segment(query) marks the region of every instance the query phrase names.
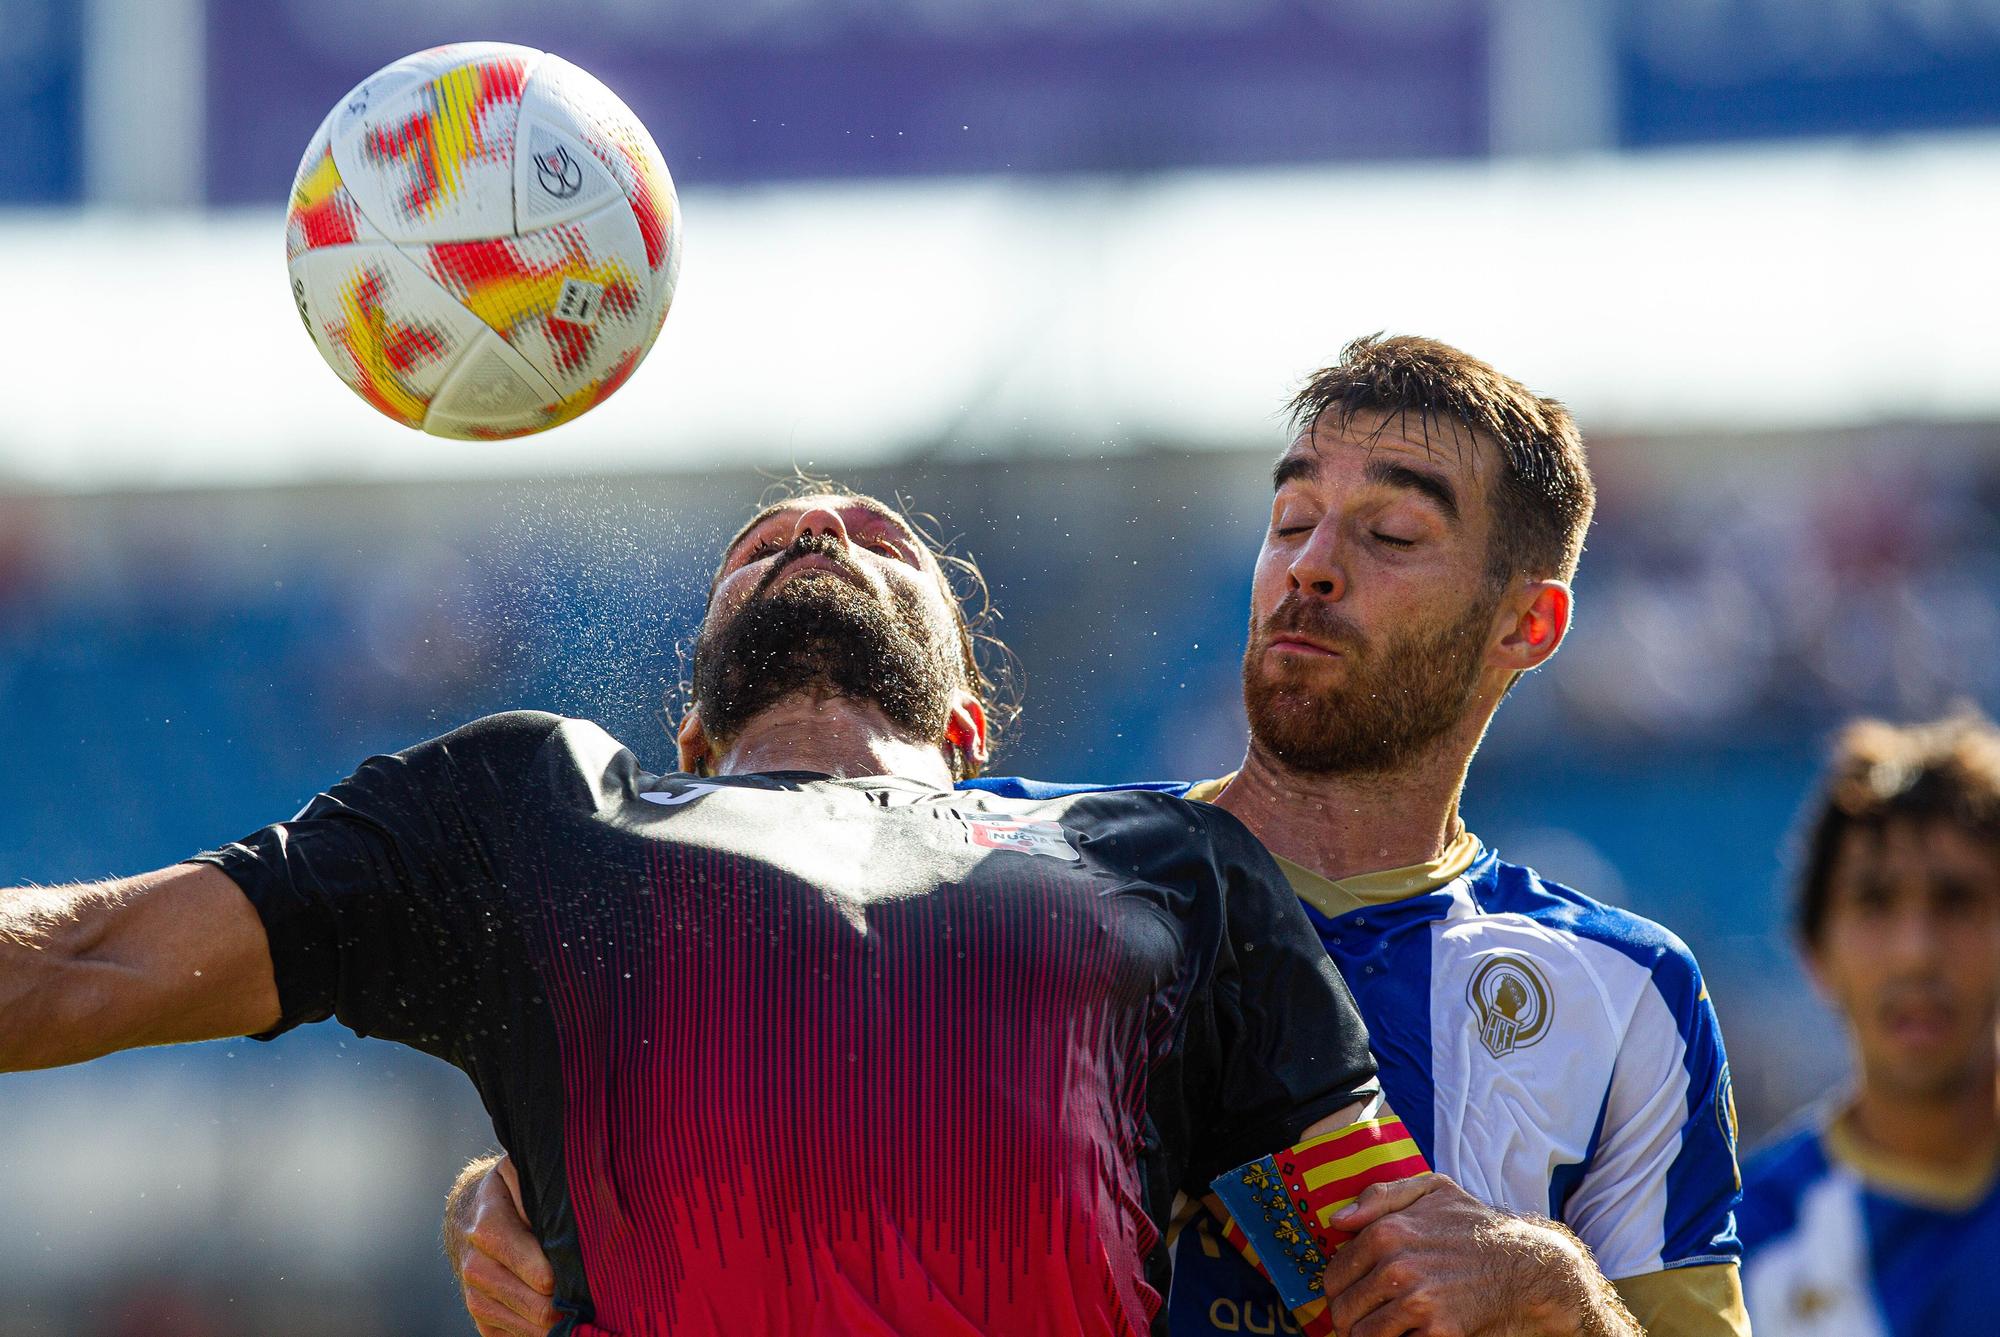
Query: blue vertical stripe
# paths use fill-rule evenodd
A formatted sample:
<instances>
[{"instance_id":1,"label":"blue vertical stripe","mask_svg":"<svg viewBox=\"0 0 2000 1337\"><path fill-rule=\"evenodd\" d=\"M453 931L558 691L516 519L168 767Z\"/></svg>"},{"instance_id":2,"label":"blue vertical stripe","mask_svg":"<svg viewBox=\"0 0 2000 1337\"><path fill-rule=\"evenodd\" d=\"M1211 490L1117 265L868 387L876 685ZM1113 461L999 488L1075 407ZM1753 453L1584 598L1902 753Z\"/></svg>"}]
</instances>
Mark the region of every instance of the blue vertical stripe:
<instances>
[{"instance_id":1,"label":"blue vertical stripe","mask_svg":"<svg viewBox=\"0 0 2000 1337\"><path fill-rule=\"evenodd\" d=\"M1435 1096L1431 1020L1432 926L1450 909L1449 895L1431 894L1327 917L1306 904L1308 917L1347 982L1369 1031L1371 1048L1377 1057L1384 1094L1412 1135L1427 1161L1435 1164Z\"/></svg>"},{"instance_id":2,"label":"blue vertical stripe","mask_svg":"<svg viewBox=\"0 0 2000 1337\"><path fill-rule=\"evenodd\" d=\"M1582 1161L1557 1165L1551 1173L1548 1214L1553 1220L1564 1220L1568 1201L1594 1163L1601 1142L1611 1091L1607 1085Z\"/></svg>"}]
</instances>

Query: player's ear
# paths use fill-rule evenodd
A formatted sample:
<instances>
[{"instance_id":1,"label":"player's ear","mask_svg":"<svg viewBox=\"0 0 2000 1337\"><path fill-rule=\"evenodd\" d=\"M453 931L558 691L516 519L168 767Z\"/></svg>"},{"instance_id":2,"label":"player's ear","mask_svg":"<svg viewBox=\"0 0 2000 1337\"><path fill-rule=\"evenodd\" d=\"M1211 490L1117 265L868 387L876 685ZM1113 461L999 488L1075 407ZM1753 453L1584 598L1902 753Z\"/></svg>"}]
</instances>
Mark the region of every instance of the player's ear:
<instances>
[{"instance_id":1,"label":"player's ear","mask_svg":"<svg viewBox=\"0 0 2000 1337\"><path fill-rule=\"evenodd\" d=\"M1503 603L1503 628L1496 650L1501 666L1514 673L1535 669L1553 656L1569 630L1574 597L1566 582L1555 580L1536 580L1511 591Z\"/></svg>"},{"instance_id":2,"label":"player's ear","mask_svg":"<svg viewBox=\"0 0 2000 1337\"><path fill-rule=\"evenodd\" d=\"M945 741L948 749L955 751L962 759L962 764L954 769L964 777L978 774L983 768L989 756L986 715L982 703L968 691L960 690L955 693L953 705L946 726Z\"/></svg>"},{"instance_id":3,"label":"player's ear","mask_svg":"<svg viewBox=\"0 0 2000 1337\"><path fill-rule=\"evenodd\" d=\"M691 708L684 717L677 734L677 743L680 769L684 772L700 775L709 775L713 765L712 750L700 720L698 708Z\"/></svg>"}]
</instances>

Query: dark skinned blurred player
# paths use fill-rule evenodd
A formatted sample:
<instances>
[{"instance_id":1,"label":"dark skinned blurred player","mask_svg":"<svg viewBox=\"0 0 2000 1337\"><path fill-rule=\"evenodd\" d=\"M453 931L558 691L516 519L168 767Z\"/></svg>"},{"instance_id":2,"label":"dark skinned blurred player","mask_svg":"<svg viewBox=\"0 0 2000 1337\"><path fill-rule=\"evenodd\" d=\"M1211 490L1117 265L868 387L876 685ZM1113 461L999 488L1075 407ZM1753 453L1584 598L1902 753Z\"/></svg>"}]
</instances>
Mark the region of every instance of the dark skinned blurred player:
<instances>
[{"instance_id":1,"label":"dark skinned blurred player","mask_svg":"<svg viewBox=\"0 0 2000 1337\"><path fill-rule=\"evenodd\" d=\"M1860 721L1842 734L1811 815L1797 905L1797 929L1810 973L1848 1031L1858 1076L1853 1090L1820 1108L1747 1165L1740 1223L1746 1252L1745 1289L1758 1337L1910 1337L1991 1332L2000 1317L2000 1063L2000 729L1983 717L1967 714L1914 728Z\"/></svg>"}]
</instances>

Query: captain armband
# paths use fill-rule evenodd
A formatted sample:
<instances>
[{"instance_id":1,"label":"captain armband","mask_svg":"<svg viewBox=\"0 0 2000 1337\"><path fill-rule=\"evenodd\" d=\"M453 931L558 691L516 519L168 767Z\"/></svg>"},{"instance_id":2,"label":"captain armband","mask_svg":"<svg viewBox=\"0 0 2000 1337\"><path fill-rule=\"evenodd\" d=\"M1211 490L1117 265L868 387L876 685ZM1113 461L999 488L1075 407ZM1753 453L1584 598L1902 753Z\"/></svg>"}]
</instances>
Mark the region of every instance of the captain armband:
<instances>
[{"instance_id":1,"label":"captain armband","mask_svg":"<svg viewBox=\"0 0 2000 1337\"><path fill-rule=\"evenodd\" d=\"M1321 1302L1324 1273L1333 1252L1354 1237L1329 1225L1332 1216L1353 1201L1366 1187L1428 1173L1430 1168L1401 1120L1391 1115L1355 1123L1250 1162L1213 1179L1211 1187L1228 1211L1223 1236L1273 1282L1285 1304L1296 1311Z\"/></svg>"}]
</instances>

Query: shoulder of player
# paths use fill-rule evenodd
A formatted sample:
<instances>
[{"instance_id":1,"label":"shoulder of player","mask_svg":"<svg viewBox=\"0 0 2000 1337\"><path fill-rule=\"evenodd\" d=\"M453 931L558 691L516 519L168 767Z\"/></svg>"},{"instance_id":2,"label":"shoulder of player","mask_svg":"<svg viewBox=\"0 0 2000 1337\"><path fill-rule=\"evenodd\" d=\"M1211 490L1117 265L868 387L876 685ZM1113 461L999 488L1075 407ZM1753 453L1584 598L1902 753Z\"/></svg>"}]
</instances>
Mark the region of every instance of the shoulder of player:
<instances>
[{"instance_id":1,"label":"shoulder of player","mask_svg":"<svg viewBox=\"0 0 2000 1337\"><path fill-rule=\"evenodd\" d=\"M1545 880L1526 866L1507 863L1488 852L1467 871L1462 902L1470 911L1446 912L1447 922L1437 942L1440 967L1446 954L1466 958L1464 969L1477 972L1491 960L1511 957L1533 964L1549 986L1568 997L1595 998L1609 1040L1622 1052L1636 1029L1670 1029L1689 1045L1713 1028L1704 981L1693 953L1679 937L1654 921Z\"/></svg>"},{"instance_id":2,"label":"shoulder of player","mask_svg":"<svg viewBox=\"0 0 2000 1337\"><path fill-rule=\"evenodd\" d=\"M1597 900L1571 888L1542 878L1533 868L1508 862L1488 853L1467 874L1471 898L1483 914L1512 916L1529 921L1547 934L1552 944L1588 943L1625 958L1651 972L1661 983L1701 991L1700 971L1692 950L1674 931L1640 914Z\"/></svg>"},{"instance_id":3,"label":"shoulder of player","mask_svg":"<svg viewBox=\"0 0 2000 1337\"><path fill-rule=\"evenodd\" d=\"M1185 798L1186 784L1149 784L1090 789L1065 796L1071 801L1066 811L1084 819L1155 821L1170 822L1192 836L1205 838L1231 849L1246 843L1268 858L1261 843L1234 815L1211 804Z\"/></svg>"},{"instance_id":4,"label":"shoulder of player","mask_svg":"<svg viewBox=\"0 0 2000 1337\"><path fill-rule=\"evenodd\" d=\"M1111 840L1131 846L1148 863L1185 857L1190 841L1207 846L1218 865L1254 863L1279 887L1284 884L1263 844L1235 816L1211 804L1185 799L1188 782L1153 782L1100 786L1075 786L1011 779L1002 782L960 786L965 790L974 789L1010 808L1017 801L1023 813L1057 817L1062 823L1099 840Z\"/></svg>"},{"instance_id":5,"label":"shoulder of player","mask_svg":"<svg viewBox=\"0 0 2000 1337\"><path fill-rule=\"evenodd\" d=\"M1816 1109L1790 1119L1774 1136L1744 1158L1745 1192L1762 1192L1796 1183L1825 1173L1832 1163L1823 1143L1823 1122L1820 1110Z\"/></svg>"},{"instance_id":6,"label":"shoulder of player","mask_svg":"<svg viewBox=\"0 0 2000 1337\"><path fill-rule=\"evenodd\" d=\"M1790 1232L1797 1219L1802 1201L1814 1185L1824 1180L1834 1168L1825 1150L1817 1116L1797 1119L1784 1132L1744 1160L1741 1197L1737 1210L1738 1231L1746 1249L1753 1250L1766 1241Z\"/></svg>"},{"instance_id":7,"label":"shoulder of player","mask_svg":"<svg viewBox=\"0 0 2000 1337\"><path fill-rule=\"evenodd\" d=\"M597 730L597 725L549 712L529 709L520 709L489 714L457 727L433 741L479 746L539 745L559 730L576 726Z\"/></svg>"},{"instance_id":8,"label":"shoulder of player","mask_svg":"<svg viewBox=\"0 0 2000 1337\"><path fill-rule=\"evenodd\" d=\"M427 763L443 767L461 779L481 770L502 778L515 779L532 773L528 768L551 748L560 748L572 765L596 773L625 748L596 723L537 710L517 710L487 715L396 754L399 760L419 765Z\"/></svg>"}]
</instances>

